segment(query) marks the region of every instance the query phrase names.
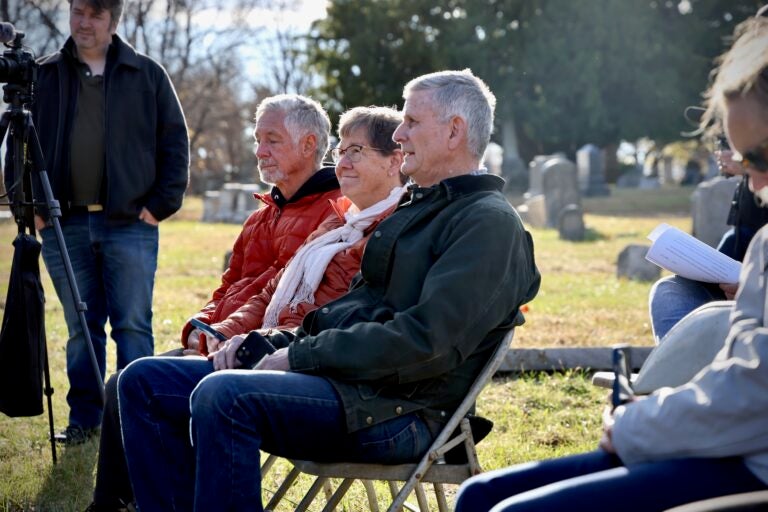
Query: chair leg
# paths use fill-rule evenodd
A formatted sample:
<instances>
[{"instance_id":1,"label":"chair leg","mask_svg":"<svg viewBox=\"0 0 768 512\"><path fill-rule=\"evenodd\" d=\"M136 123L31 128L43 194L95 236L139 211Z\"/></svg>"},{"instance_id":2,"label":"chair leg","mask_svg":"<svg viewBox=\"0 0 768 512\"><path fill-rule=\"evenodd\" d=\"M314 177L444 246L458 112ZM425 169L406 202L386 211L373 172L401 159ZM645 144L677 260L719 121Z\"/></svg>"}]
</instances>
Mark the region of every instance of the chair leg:
<instances>
[{"instance_id":1,"label":"chair leg","mask_svg":"<svg viewBox=\"0 0 768 512\"><path fill-rule=\"evenodd\" d=\"M265 508L269 510L276 508L279 503L300 474L300 470L294 467L291 470L268 503Z\"/></svg>"},{"instance_id":2,"label":"chair leg","mask_svg":"<svg viewBox=\"0 0 768 512\"><path fill-rule=\"evenodd\" d=\"M262 476L262 478L267 474L277 459L277 456L273 455L274 454L269 454L266 460L262 466L260 471Z\"/></svg>"},{"instance_id":3,"label":"chair leg","mask_svg":"<svg viewBox=\"0 0 768 512\"><path fill-rule=\"evenodd\" d=\"M433 485L437 501L438 507L439 512L449 512L449 510L445 494L443 484L435 482Z\"/></svg>"},{"instance_id":4,"label":"chair leg","mask_svg":"<svg viewBox=\"0 0 768 512\"><path fill-rule=\"evenodd\" d=\"M321 489L323 489L328 481L328 479L324 477L317 477L310 488L297 506L295 510L297 512L302 512L308 509L311 504Z\"/></svg>"},{"instance_id":5,"label":"chair leg","mask_svg":"<svg viewBox=\"0 0 768 512\"><path fill-rule=\"evenodd\" d=\"M415 487L415 492L420 512L428 512L429 510L427 498L422 485L419 481Z\"/></svg>"},{"instance_id":6,"label":"chair leg","mask_svg":"<svg viewBox=\"0 0 768 512\"><path fill-rule=\"evenodd\" d=\"M331 498L323 509L323 512L330 512L334 511L336 507L351 486L355 479L348 478L343 480Z\"/></svg>"},{"instance_id":7,"label":"chair leg","mask_svg":"<svg viewBox=\"0 0 768 512\"><path fill-rule=\"evenodd\" d=\"M466 417L461 420L460 425L461 430L466 436L464 440L465 448L472 476L473 475L477 475L483 472L482 471L477 454L476 447L472 435L469 421Z\"/></svg>"},{"instance_id":8,"label":"chair leg","mask_svg":"<svg viewBox=\"0 0 768 512\"><path fill-rule=\"evenodd\" d=\"M369 508L371 512L379 512L378 501L376 492L372 480L361 480L362 483L365 489L369 504Z\"/></svg>"}]
</instances>

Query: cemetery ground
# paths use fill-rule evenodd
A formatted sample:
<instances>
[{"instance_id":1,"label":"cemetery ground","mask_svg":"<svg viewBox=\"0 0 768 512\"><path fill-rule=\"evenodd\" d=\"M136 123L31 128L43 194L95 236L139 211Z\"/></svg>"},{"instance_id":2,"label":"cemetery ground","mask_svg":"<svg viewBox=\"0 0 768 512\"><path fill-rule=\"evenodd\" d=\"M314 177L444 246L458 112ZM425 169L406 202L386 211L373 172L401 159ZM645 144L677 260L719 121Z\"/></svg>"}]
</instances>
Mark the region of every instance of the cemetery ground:
<instances>
[{"instance_id":1,"label":"cemetery ground","mask_svg":"<svg viewBox=\"0 0 768 512\"><path fill-rule=\"evenodd\" d=\"M619 252L630 243L647 244L646 236L660 221L690 231L690 188L663 188L659 190L614 189L609 197L584 199L587 234L585 242L560 241L556 230L532 229L537 261L543 277L540 293L526 309L527 323L516 331L514 348L591 346L608 346L622 341L634 345L652 345L647 309L647 296L651 284L616 279L616 263ZM494 431L478 446L480 461L486 470L521 462L563 455L594 449L600 434L600 415L607 391L591 386L589 372L577 369L554 373L528 373L497 376L478 401L478 413L495 421ZM98 444L95 440L78 447L58 449L58 465L52 466L46 413L37 417L12 419L0 414L0 511L77 511L85 509L91 498ZM239 233L239 225L199 223L203 209L199 198L188 198L181 213L161 224L159 264L156 279L154 311L156 353L176 347L183 322L204 304L219 281L223 255ZM46 321L56 429L61 431L67 423L65 360L66 331L61 307L44 270ZM12 221L0 221L0 313L4 307L15 226ZM339 510L363 510L367 503L356 483ZM277 486L269 475L264 482L265 496ZM108 369L114 369L114 347L110 341ZM287 463L271 471L285 474ZM521 204L520 198L512 197L513 204ZM380 488L379 496L386 496L385 488ZM284 501L284 511L293 507Z\"/></svg>"}]
</instances>

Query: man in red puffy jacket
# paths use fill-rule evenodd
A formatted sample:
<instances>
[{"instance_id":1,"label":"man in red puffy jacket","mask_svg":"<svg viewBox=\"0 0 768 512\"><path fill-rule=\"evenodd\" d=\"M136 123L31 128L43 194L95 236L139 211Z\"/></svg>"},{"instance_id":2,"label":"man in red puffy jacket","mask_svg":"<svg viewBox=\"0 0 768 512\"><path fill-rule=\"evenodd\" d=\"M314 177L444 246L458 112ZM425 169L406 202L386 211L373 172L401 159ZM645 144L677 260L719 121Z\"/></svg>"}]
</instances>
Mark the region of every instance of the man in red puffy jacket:
<instances>
[{"instance_id":1,"label":"man in red puffy jacket","mask_svg":"<svg viewBox=\"0 0 768 512\"><path fill-rule=\"evenodd\" d=\"M311 232L333 212L330 200L340 197L339 187L333 167L320 168L322 160L328 149L330 122L323 108L312 99L295 95L280 95L264 99L256 111L256 152L261 181L274 185L269 195L256 195L265 205L248 218L234 246L229 266L223 275L221 285L214 291L211 299L195 317L207 324L222 322L253 296L258 295L267 283L280 271ZM202 332L187 323L182 330L181 342L184 347L206 353L206 344Z\"/></svg>"},{"instance_id":2,"label":"man in red puffy jacket","mask_svg":"<svg viewBox=\"0 0 768 512\"><path fill-rule=\"evenodd\" d=\"M211 300L194 317L207 324L222 322L235 312L251 297L259 294L265 286L286 264L306 238L333 212L332 203L341 196L334 167L322 168L322 160L329 147L330 120L321 105L309 98L296 95L278 95L263 100L256 111L255 148L261 181L273 185L269 194L256 195L264 204L247 219L235 243L229 266L222 276L221 285L213 292ZM88 510L119 510L132 496L119 437L108 433L120 431L116 391L117 375L113 375L106 384L107 401L102 425L94 500ZM181 341L186 353L197 351L207 352L205 336L188 323L182 329Z\"/></svg>"}]
</instances>

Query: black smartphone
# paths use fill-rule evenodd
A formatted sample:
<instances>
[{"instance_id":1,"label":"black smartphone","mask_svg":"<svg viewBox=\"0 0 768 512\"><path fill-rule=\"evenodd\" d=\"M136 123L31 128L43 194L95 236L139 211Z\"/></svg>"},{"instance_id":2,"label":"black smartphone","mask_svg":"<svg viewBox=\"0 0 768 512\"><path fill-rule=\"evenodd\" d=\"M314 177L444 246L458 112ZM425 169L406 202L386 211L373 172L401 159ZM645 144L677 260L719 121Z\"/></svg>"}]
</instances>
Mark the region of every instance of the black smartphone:
<instances>
[{"instance_id":1,"label":"black smartphone","mask_svg":"<svg viewBox=\"0 0 768 512\"><path fill-rule=\"evenodd\" d=\"M612 350L612 363L614 374L614 380L612 392L612 407L615 408L632 400L634 396L634 392L631 383L631 372L630 349L629 345L615 345Z\"/></svg>"},{"instance_id":2,"label":"black smartphone","mask_svg":"<svg viewBox=\"0 0 768 512\"><path fill-rule=\"evenodd\" d=\"M192 326L212 336L221 341L227 341L228 337L205 323L196 318L192 318L188 321Z\"/></svg>"}]
</instances>

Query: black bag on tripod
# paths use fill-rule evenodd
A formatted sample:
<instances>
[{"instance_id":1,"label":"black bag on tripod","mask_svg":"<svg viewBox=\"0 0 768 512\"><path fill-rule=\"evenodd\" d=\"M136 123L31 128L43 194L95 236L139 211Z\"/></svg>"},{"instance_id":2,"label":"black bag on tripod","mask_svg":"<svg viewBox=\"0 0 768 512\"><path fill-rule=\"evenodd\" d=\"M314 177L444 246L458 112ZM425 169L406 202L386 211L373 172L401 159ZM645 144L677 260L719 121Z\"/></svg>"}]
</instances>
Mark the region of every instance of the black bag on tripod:
<instances>
[{"instance_id":1,"label":"black bag on tripod","mask_svg":"<svg viewBox=\"0 0 768 512\"><path fill-rule=\"evenodd\" d=\"M46 354L46 344L44 322L44 298L38 262L41 249L41 245L34 236L19 233L13 243L15 247L8 290L0 335L0 411L10 417L35 416L43 413L43 372Z\"/></svg>"}]
</instances>

